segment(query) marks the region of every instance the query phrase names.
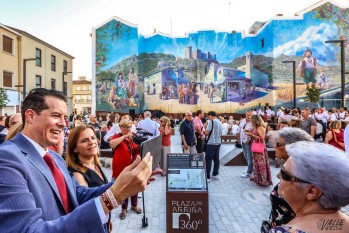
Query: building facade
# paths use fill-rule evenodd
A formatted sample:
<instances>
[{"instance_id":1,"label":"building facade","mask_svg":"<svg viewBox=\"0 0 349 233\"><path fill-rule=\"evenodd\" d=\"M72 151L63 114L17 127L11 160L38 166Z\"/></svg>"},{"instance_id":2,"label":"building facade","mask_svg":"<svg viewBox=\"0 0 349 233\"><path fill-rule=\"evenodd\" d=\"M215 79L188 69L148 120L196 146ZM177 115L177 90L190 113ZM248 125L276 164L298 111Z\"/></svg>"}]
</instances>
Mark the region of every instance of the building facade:
<instances>
[{"instance_id":1,"label":"building facade","mask_svg":"<svg viewBox=\"0 0 349 233\"><path fill-rule=\"evenodd\" d=\"M75 114L79 114L83 115L92 113L91 112L92 98L92 83L89 79L88 81L85 76L81 76L80 75L79 80L73 80L72 96L73 106L73 111Z\"/></svg>"},{"instance_id":2,"label":"building facade","mask_svg":"<svg viewBox=\"0 0 349 233\"><path fill-rule=\"evenodd\" d=\"M0 57L0 87L5 88L10 100L6 107L2 109L2 113L12 114L20 111L20 106L23 99L31 89L39 87L61 91L68 97L68 109L72 110L72 77L73 61L74 57L28 33L19 29L0 24L0 42L1 46Z\"/></svg>"}]
</instances>

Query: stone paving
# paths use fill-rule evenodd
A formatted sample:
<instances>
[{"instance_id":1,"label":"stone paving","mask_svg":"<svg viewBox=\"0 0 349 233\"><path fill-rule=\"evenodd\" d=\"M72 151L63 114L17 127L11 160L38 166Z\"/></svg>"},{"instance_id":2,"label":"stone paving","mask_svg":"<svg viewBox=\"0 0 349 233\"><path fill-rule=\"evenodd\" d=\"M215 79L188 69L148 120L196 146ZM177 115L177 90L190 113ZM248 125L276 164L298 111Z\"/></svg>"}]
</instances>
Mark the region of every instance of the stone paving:
<instances>
[{"instance_id":1,"label":"stone paving","mask_svg":"<svg viewBox=\"0 0 349 233\"><path fill-rule=\"evenodd\" d=\"M260 225L262 221L268 218L271 206L269 198L269 194L274 186L262 187L256 185L248 179L240 177L241 173L246 170L247 166L221 166L219 172L220 180L213 180L208 184L209 198L209 233L219 232L240 233L255 233L260 232ZM138 215L133 211L130 210L130 202L126 220L120 220L119 215L121 211L120 207L112 212L113 232L123 233L144 232L154 233L166 232L166 177L157 176L157 180L149 185L144 193L146 216L148 220L148 227L142 229L142 222L143 214ZM175 135L171 137L171 148L172 152L181 152L180 142L180 138L177 130ZM271 170L274 184L278 183L276 176L279 169L275 168L274 160L270 160ZM222 156L233 147L233 144L222 144L220 152ZM103 168L109 180L111 176L111 168ZM142 198L139 198L139 206L142 207ZM344 211L349 214L349 207L345 207Z\"/></svg>"}]
</instances>

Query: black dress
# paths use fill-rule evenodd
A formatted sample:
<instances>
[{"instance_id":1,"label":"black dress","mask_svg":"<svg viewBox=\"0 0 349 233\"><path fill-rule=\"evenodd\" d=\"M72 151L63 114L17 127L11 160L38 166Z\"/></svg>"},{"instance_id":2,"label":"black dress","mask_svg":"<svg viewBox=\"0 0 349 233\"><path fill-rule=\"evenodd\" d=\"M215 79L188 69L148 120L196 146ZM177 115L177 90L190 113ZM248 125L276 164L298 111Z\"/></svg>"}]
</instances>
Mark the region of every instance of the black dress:
<instances>
[{"instance_id":1,"label":"black dress","mask_svg":"<svg viewBox=\"0 0 349 233\"><path fill-rule=\"evenodd\" d=\"M97 187L105 184L108 183L108 180L105 175L101 168L97 165L96 165L101 173L103 177L103 179L94 171L86 166L87 170L85 173L78 171L75 169L71 167L68 167L68 170L73 173L73 172L77 172L81 174L84 178L90 188L95 187ZM105 232L109 232L108 227L109 229L109 224L111 217L111 213L109 213L109 216L108 223L104 225Z\"/></svg>"}]
</instances>

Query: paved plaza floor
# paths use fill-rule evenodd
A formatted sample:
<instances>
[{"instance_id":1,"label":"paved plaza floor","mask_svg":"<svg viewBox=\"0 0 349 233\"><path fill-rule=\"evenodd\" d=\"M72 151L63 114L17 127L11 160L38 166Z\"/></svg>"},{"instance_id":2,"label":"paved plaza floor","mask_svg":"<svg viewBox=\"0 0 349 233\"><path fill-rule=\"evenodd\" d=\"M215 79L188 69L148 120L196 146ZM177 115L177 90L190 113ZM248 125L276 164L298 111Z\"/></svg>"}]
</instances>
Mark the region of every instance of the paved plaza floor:
<instances>
[{"instance_id":1,"label":"paved plaza floor","mask_svg":"<svg viewBox=\"0 0 349 233\"><path fill-rule=\"evenodd\" d=\"M270 160L272 176L274 185L267 187L259 187L248 179L240 177L241 173L246 170L247 166L220 166L219 173L220 180L213 180L208 184L209 200L209 233L219 232L240 233L259 233L262 220L268 219L271 207L269 198L269 194L275 184L280 181L275 177L279 169L275 168L274 160ZM148 222L148 227L142 229L142 220L143 214L138 215L133 211L130 210L130 203L126 219L120 221L119 216L121 212L121 206L112 212L113 232L123 233L140 232L158 233L162 232L166 232L166 177L158 176L156 181L151 183L144 192L146 215ZM175 135L171 137L172 146L171 147L172 153L181 153L180 138L177 131ZM221 156L232 148L235 144L222 144L221 152ZM103 168L109 180L111 176L111 168ZM142 207L142 198L139 198L139 206ZM345 207L344 211L349 214L349 208Z\"/></svg>"}]
</instances>

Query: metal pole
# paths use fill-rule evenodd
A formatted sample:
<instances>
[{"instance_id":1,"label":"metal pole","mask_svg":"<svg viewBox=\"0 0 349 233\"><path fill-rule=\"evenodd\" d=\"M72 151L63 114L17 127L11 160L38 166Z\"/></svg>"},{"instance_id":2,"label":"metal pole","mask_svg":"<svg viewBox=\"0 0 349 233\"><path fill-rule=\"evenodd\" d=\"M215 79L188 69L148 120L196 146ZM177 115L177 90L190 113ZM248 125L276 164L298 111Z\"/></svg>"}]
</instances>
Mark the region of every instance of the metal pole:
<instances>
[{"instance_id":1,"label":"metal pole","mask_svg":"<svg viewBox=\"0 0 349 233\"><path fill-rule=\"evenodd\" d=\"M297 107L296 104L296 72L295 61L291 61L293 62L293 108L295 109Z\"/></svg>"},{"instance_id":2,"label":"metal pole","mask_svg":"<svg viewBox=\"0 0 349 233\"><path fill-rule=\"evenodd\" d=\"M342 102L342 106L344 107L346 106L345 99L345 50L344 41L343 39L340 43L341 49L341 80Z\"/></svg>"}]
</instances>

